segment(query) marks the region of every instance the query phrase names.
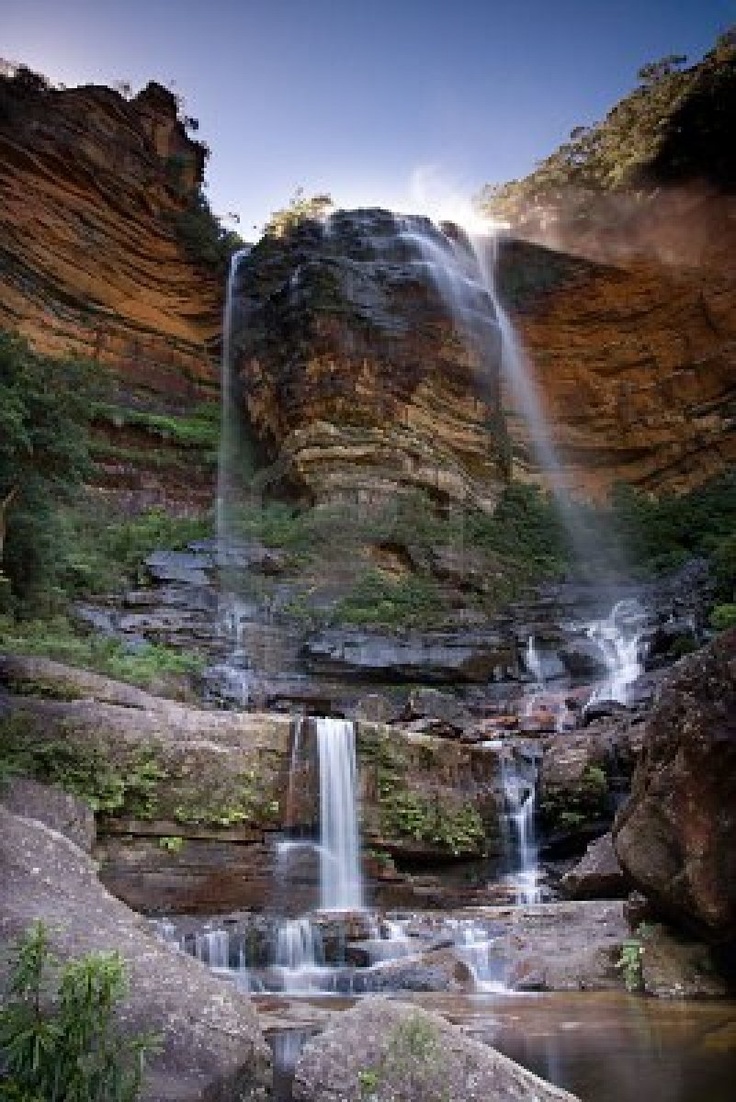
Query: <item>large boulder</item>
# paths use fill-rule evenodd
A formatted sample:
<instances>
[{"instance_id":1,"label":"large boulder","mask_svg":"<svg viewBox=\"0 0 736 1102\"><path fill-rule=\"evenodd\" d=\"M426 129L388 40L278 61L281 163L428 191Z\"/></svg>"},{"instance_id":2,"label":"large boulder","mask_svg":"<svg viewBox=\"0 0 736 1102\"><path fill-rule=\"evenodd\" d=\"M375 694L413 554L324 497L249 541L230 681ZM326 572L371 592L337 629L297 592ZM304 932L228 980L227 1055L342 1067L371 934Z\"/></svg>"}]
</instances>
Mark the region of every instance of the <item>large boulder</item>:
<instances>
[{"instance_id":1,"label":"large boulder","mask_svg":"<svg viewBox=\"0 0 736 1102\"><path fill-rule=\"evenodd\" d=\"M67 838L37 821L15 815L0 805L0 944L5 947L22 936L34 921L41 920L48 930L52 951L63 961L95 951L118 951L124 959L130 978L130 990L121 1007L120 1019L127 1036L150 1032L160 1037L161 1051L152 1058L144 1083L142 1102L253 1102L266 1098L269 1079L269 1053L250 1002L196 961L176 953L157 940L144 920L108 893L99 882L94 862Z\"/></svg>"},{"instance_id":2,"label":"large boulder","mask_svg":"<svg viewBox=\"0 0 736 1102\"><path fill-rule=\"evenodd\" d=\"M643 751L634 776L631 798L618 815L613 829L615 851L629 879L648 897L663 916L713 943L736 942L736 630L717 637L708 647L680 661L665 684L646 726Z\"/></svg>"},{"instance_id":3,"label":"large boulder","mask_svg":"<svg viewBox=\"0 0 736 1102\"><path fill-rule=\"evenodd\" d=\"M626 895L627 883L613 848L612 839L610 832L591 842L580 862L563 877L560 886L564 895L573 899L619 899Z\"/></svg>"},{"instance_id":4,"label":"large boulder","mask_svg":"<svg viewBox=\"0 0 736 1102\"><path fill-rule=\"evenodd\" d=\"M408 1005L371 997L352 1009L336 1015L330 1027L305 1047L296 1065L293 1097L298 1102L391 1102L399 1097L406 1102L546 1102L573 1102L573 1095L545 1082L490 1047L466 1036L461 1030L438 1015Z\"/></svg>"}]
</instances>

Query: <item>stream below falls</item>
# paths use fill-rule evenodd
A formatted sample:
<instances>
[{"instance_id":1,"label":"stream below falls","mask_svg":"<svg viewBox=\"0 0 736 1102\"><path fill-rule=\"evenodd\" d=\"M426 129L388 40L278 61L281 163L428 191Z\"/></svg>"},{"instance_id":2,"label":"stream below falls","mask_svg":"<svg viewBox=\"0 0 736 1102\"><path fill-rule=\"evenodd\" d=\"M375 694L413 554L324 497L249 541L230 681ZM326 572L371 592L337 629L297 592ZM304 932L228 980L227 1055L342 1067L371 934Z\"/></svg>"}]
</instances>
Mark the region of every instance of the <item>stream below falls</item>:
<instances>
[{"instance_id":1,"label":"stream below falls","mask_svg":"<svg viewBox=\"0 0 736 1102\"><path fill-rule=\"evenodd\" d=\"M401 994L401 999L440 1013L475 1038L489 1044L552 1083L577 1095L584 1102L720 1102L731 1102L734 1096L734 1073L736 1069L736 1001L699 1002L655 999L615 992L572 992L535 994ZM349 1007L354 999L287 999L276 996L253 996L274 1053L275 1102L291 1102L293 1068L305 1039L323 1026L329 1012Z\"/></svg>"}]
</instances>

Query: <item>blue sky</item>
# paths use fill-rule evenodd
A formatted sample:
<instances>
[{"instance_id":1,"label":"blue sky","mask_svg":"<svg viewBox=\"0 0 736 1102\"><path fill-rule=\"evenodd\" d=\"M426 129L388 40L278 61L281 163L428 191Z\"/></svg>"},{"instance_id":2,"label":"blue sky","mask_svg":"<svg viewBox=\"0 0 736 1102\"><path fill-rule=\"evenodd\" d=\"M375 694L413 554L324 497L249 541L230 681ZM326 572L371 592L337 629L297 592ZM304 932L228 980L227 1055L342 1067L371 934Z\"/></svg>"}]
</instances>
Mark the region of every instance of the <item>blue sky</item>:
<instances>
[{"instance_id":1,"label":"blue sky","mask_svg":"<svg viewBox=\"0 0 736 1102\"><path fill-rule=\"evenodd\" d=\"M170 86L185 99L187 113L200 119L199 135L212 148L207 191L216 213L238 212L244 237L248 237L301 186L308 194L328 191L341 206L378 204L450 214L453 197L470 198L483 184L522 176L580 125L596 121L636 83L636 73L643 63L677 52L697 61L722 31L736 22L736 0L405 0L99 0L0 0L0 56L22 62L65 84L128 80L136 90L152 78Z\"/></svg>"}]
</instances>

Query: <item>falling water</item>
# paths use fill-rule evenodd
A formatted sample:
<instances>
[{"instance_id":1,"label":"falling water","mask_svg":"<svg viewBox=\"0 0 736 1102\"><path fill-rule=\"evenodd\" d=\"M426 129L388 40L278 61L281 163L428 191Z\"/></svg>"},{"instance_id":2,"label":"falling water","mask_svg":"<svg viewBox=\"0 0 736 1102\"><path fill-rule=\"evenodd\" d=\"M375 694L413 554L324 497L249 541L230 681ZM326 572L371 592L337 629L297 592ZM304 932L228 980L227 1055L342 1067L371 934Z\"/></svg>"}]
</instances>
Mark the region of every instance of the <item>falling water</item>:
<instances>
[{"instance_id":1,"label":"falling water","mask_svg":"<svg viewBox=\"0 0 736 1102\"><path fill-rule=\"evenodd\" d=\"M228 541L232 534L230 530L230 511L234 498L234 468L237 457L239 438L239 423L237 403L233 383L233 347L234 325L236 318L236 305L235 292L239 266L250 251L250 247L245 247L232 254L226 285L222 324L221 393L221 431L218 461L218 477L216 507L216 526L218 549L221 556L226 554Z\"/></svg>"},{"instance_id":2,"label":"falling water","mask_svg":"<svg viewBox=\"0 0 736 1102\"><path fill-rule=\"evenodd\" d=\"M544 676L541 658L535 644L535 640L533 635L529 635L524 653L524 664L527 671L533 676L535 681L539 684L544 684Z\"/></svg>"},{"instance_id":3,"label":"falling water","mask_svg":"<svg viewBox=\"0 0 736 1102\"><path fill-rule=\"evenodd\" d=\"M505 808L505 826L510 845L508 859L511 866L508 879L515 886L517 903L533 904L541 901L541 891L539 885L538 851L535 829L537 763L530 762L526 769L522 769L514 758L504 756L501 761L501 778Z\"/></svg>"},{"instance_id":4,"label":"falling water","mask_svg":"<svg viewBox=\"0 0 736 1102\"><path fill-rule=\"evenodd\" d=\"M315 722L318 752L320 781L320 905L322 910L360 910L364 907L358 824L357 787L357 772L354 723L348 721L330 718L317 718Z\"/></svg>"},{"instance_id":5,"label":"falling water","mask_svg":"<svg viewBox=\"0 0 736 1102\"><path fill-rule=\"evenodd\" d=\"M319 987L322 974L324 970L324 950L320 928L305 916L300 918L284 920L278 928L274 956L274 966L281 975L284 991L291 993L302 992Z\"/></svg>"},{"instance_id":6,"label":"falling water","mask_svg":"<svg viewBox=\"0 0 736 1102\"><path fill-rule=\"evenodd\" d=\"M631 686L643 671L642 658L642 635L646 622L646 614L640 603L634 599L627 599L617 602L607 617L594 621L588 626L587 634L597 645L601 651L609 675L592 694L588 703L611 700L624 704L628 703Z\"/></svg>"}]
</instances>

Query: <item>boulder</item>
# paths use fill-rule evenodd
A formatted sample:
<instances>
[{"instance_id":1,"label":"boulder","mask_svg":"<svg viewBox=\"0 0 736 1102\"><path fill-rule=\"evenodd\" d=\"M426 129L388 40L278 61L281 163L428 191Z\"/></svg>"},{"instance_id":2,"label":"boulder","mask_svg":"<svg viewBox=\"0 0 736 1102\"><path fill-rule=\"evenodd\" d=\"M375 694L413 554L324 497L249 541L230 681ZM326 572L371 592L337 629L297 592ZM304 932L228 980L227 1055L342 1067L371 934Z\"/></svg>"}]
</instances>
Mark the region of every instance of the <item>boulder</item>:
<instances>
[{"instance_id":1,"label":"boulder","mask_svg":"<svg viewBox=\"0 0 736 1102\"><path fill-rule=\"evenodd\" d=\"M617 816L613 831L614 846L621 865L635 887L650 899L662 916L713 943L736 942L736 629L717 637L708 647L681 660L673 669L646 724L642 754L634 776L631 798Z\"/></svg>"},{"instance_id":2,"label":"boulder","mask_svg":"<svg viewBox=\"0 0 736 1102\"><path fill-rule=\"evenodd\" d=\"M620 899L626 895L626 880L613 848L612 838L610 832L592 842L588 847L581 861L563 877L560 886L564 895L573 899Z\"/></svg>"},{"instance_id":3,"label":"boulder","mask_svg":"<svg viewBox=\"0 0 736 1102\"><path fill-rule=\"evenodd\" d=\"M39 821L68 838L81 849L90 854L95 841L95 822L93 810L86 803L55 785L45 785L24 777L13 777L0 793L0 801L10 812Z\"/></svg>"},{"instance_id":4,"label":"boulder","mask_svg":"<svg viewBox=\"0 0 736 1102\"><path fill-rule=\"evenodd\" d=\"M574 1096L543 1081L497 1051L469 1037L436 1014L404 1004L371 997L350 1010L338 1013L325 1031L306 1045L296 1064L293 1094L295 1102L361 1102L368 1098L375 1102L390 1102L399 1097L406 1102L521 1102L532 1098L540 1102L573 1102Z\"/></svg>"},{"instance_id":5,"label":"boulder","mask_svg":"<svg viewBox=\"0 0 736 1102\"><path fill-rule=\"evenodd\" d=\"M119 951L129 972L130 990L119 1010L121 1025L127 1034L153 1033L160 1038L161 1050L150 1058L141 1102L253 1102L266 1098L270 1079L269 1053L250 1002L196 961L170 950L151 933L145 921L106 891L99 881L93 861L65 837L37 821L12 814L6 807L0 807L0 941L4 947L20 938L33 922L41 919L47 928L53 953L63 961L95 951Z\"/></svg>"}]
</instances>

